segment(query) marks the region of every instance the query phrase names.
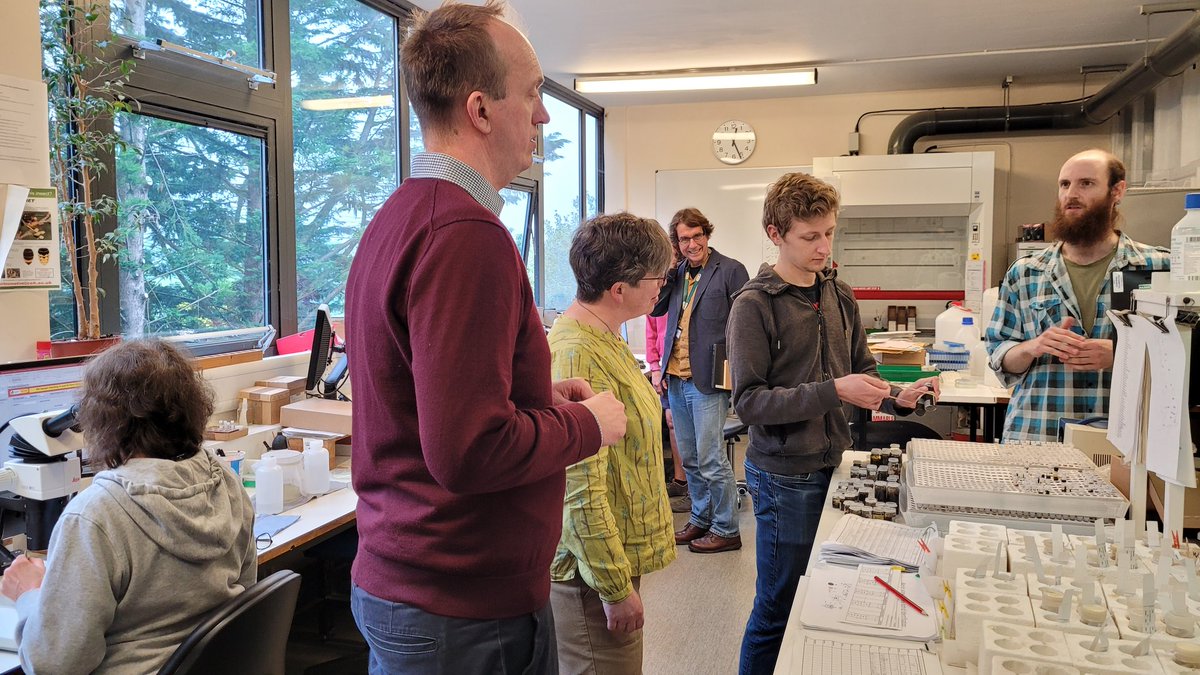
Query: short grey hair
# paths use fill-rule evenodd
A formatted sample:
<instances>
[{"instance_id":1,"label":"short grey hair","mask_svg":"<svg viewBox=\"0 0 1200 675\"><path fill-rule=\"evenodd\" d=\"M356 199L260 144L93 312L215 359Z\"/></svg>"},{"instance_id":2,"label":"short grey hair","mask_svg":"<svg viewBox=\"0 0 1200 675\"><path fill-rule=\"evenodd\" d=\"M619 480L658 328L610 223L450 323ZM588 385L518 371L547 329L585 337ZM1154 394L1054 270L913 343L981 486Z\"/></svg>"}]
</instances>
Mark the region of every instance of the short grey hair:
<instances>
[{"instance_id":1,"label":"short grey hair","mask_svg":"<svg viewBox=\"0 0 1200 675\"><path fill-rule=\"evenodd\" d=\"M577 281L576 298L582 302L595 302L616 283L622 282L632 285L640 283L644 278L664 274L672 264L672 248L666 232L654 219L642 218L627 212L599 215L582 224L573 236L568 259Z\"/></svg>"}]
</instances>

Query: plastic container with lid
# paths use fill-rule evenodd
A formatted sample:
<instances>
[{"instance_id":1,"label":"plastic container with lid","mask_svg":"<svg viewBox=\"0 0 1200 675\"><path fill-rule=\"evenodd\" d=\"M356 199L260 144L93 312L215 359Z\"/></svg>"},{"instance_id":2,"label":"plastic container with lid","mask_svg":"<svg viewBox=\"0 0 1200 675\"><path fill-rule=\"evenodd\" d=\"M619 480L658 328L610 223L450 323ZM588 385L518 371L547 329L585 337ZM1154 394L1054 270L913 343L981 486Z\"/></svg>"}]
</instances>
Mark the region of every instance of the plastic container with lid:
<instances>
[{"instance_id":1,"label":"plastic container with lid","mask_svg":"<svg viewBox=\"0 0 1200 675\"><path fill-rule=\"evenodd\" d=\"M303 492L309 495L322 495L329 491L330 483L329 454L327 450L319 439L305 439L303 457Z\"/></svg>"},{"instance_id":2,"label":"plastic container with lid","mask_svg":"<svg viewBox=\"0 0 1200 675\"><path fill-rule=\"evenodd\" d=\"M255 510L257 514L267 515L280 513L283 509L283 479L282 472L275 458L267 453L255 466Z\"/></svg>"},{"instance_id":3,"label":"plastic container with lid","mask_svg":"<svg viewBox=\"0 0 1200 675\"><path fill-rule=\"evenodd\" d=\"M1185 196L1185 216L1176 223L1171 232L1171 263L1170 278L1174 281L1183 281L1200 282L1200 193L1191 193Z\"/></svg>"},{"instance_id":4,"label":"plastic container with lid","mask_svg":"<svg viewBox=\"0 0 1200 675\"><path fill-rule=\"evenodd\" d=\"M960 304L954 303L936 317L935 322L935 347L941 348L947 341L963 343L957 337L961 328L963 318L976 316L969 309L963 308Z\"/></svg>"},{"instance_id":5,"label":"plastic container with lid","mask_svg":"<svg viewBox=\"0 0 1200 675\"><path fill-rule=\"evenodd\" d=\"M263 460L273 459L277 464L282 476L282 497L284 509L290 509L307 502L311 496L303 492L303 466L301 453L293 450L273 450L263 454Z\"/></svg>"}]
</instances>

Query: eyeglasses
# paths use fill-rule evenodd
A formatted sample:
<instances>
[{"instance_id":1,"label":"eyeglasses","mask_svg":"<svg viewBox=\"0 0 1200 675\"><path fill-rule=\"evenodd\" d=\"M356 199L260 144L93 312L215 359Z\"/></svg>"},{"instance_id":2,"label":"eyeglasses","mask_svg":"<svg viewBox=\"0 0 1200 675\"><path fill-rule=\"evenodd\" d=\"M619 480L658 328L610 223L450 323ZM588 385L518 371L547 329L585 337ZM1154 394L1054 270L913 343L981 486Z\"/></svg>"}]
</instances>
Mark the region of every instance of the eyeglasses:
<instances>
[{"instance_id":1,"label":"eyeglasses","mask_svg":"<svg viewBox=\"0 0 1200 675\"><path fill-rule=\"evenodd\" d=\"M706 241L709 235L705 234L699 234L691 237L678 237L677 242L682 245L687 246L694 242L698 243L702 243Z\"/></svg>"},{"instance_id":2,"label":"eyeglasses","mask_svg":"<svg viewBox=\"0 0 1200 675\"><path fill-rule=\"evenodd\" d=\"M660 286L665 284L666 275L661 275L663 276L645 277L641 278L640 281L648 281L646 280L654 281Z\"/></svg>"}]
</instances>

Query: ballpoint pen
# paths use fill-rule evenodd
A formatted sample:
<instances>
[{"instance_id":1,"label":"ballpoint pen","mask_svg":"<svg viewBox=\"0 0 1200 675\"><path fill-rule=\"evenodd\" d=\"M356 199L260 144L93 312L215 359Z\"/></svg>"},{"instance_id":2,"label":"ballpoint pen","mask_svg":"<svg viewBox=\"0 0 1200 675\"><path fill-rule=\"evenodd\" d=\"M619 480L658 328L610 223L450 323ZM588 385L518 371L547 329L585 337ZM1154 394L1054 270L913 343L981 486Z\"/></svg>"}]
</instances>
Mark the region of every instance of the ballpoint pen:
<instances>
[{"instance_id":1,"label":"ballpoint pen","mask_svg":"<svg viewBox=\"0 0 1200 675\"><path fill-rule=\"evenodd\" d=\"M874 576L874 580L898 598L918 612L922 615L927 615L926 611L919 606L895 588L878 576Z\"/></svg>"}]
</instances>

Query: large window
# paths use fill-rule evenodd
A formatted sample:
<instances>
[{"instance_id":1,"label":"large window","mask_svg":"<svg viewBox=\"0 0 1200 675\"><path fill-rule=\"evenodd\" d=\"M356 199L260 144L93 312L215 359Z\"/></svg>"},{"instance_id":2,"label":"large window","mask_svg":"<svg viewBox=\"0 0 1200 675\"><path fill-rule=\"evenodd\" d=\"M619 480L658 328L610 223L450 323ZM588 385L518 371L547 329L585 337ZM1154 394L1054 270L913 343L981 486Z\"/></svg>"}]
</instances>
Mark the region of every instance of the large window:
<instances>
[{"instance_id":1,"label":"large window","mask_svg":"<svg viewBox=\"0 0 1200 675\"><path fill-rule=\"evenodd\" d=\"M112 32L136 40L162 40L237 63L255 66L261 65L261 31L259 9L254 2L223 0L112 0L110 18Z\"/></svg>"},{"instance_id":2,"label":"large window","mask_svg":"<svg viewBox=\"0 0 1200 675\"><path fill-rule=\"evenodd\" d=\"M574 298L576 286L567 255L574 232L584 220L599 213L603 209L598 189L600 179L598 114L569 90L550 86L543 93L543 100L552 120L543 128L545 161L544 174L546 202L544 213L545 271L544 306L561 310L567 307Z\"/></svg>"},{"instance_id":3,"label":"large window","mask_svg":"<svg viewBox=\"0 0 1200 675\"><path fill-rule=\"evenodd\" d=\"M327 303L335 316L344 313L344 286L357 241L377 209L399 183L397 29L395 18L354 0L290 0L295 199L297 314L301 326L310 325L318 304Z\"/></svg>"},{"instance_id":4,"label":"large window","mask_svg":"<svg viewBox=\"0 0 1200 675\"><path fill-rule=\"evenodd\" d=\"M114 170L103 175L98 190L119 200L118 215L103 220L98 233L105 243L99 281L102 331L129 335L225 329L272 324L284 335L308 327L317 304L327 303L335 314L344 311L344 284L361 232L409 170L408 159L425 148L421 131L398 77L400 28L409 10L404 0L87 0L113 33L90 49L99 59L129 61L134 69L125 88L133 109L109 123L125 144L112 152ZM545 162L501 191L506 203L501 218L522 253L540 305L565 307L576 290L567 260L570 238L581 220L602 210L602 109L549 81L544 90L553 120L544 131ZM78 252L64 251L64 289L50 294L54 338L74 333L74 300L71 287L83 262Z\"/></svg>"},{"instance_id":5,"label":"large window","mask_svg":"<svg viewBox=\"0 0 1200 675\"><path fill-rule=\"evenodd\" d=\"M122 333L130 336L260 326L267 322L265 285L264 164L263 140L230 131L163 120L142 115L121 114L115 126L126 145L117 156L117 196L120 203L119 220L120 308Z\"/></svg>"}]
</instances>

